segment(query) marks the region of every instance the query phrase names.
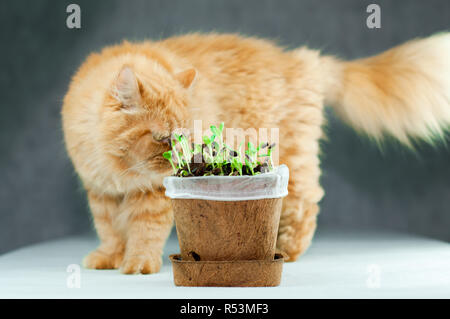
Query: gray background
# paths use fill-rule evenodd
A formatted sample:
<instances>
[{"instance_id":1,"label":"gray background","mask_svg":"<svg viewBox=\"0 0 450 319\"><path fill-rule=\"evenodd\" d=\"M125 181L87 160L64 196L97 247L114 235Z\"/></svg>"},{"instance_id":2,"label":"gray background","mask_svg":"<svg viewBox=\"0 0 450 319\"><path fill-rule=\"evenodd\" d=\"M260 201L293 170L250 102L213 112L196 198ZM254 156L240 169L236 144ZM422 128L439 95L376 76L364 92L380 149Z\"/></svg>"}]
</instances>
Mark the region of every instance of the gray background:
<instances>
[{"instance_id":1,"label":"gray background","mask_svg":"<svg viewBox=\"0 0 450 319\"><path fill-rule=\"evenodd\" d=\"M237 32L276 39L282 44L291 47L305 45L347 58L354 58L374 54L409 39L448 29L450 25L450 4L448 0L416 1L364 1L355 0L333 1L315 0L265 1L257 0L199 1L43 1L2 1L0 5L0 178L0 253L27 244L47 239L85 232L92 229L85 196L64 149L61 129L60 112L63 97L71 76L89 52L124 39L135 40L150 38L155 39L192 31L204 31ZM326 191L318 226L395 229L450 241L450 166L450 151L444 145L435 148L419 144L417 155L388 140L382 151L334 118L330 111L329 124L325 129L329 138L322 143L323 183ZM70 30L65 27L66 7L71 2L79 3L82 10L82 30ZM367 5L374 2L382 6L382 29L369 31L365 25Z\"/></svg>"}]
</instances>

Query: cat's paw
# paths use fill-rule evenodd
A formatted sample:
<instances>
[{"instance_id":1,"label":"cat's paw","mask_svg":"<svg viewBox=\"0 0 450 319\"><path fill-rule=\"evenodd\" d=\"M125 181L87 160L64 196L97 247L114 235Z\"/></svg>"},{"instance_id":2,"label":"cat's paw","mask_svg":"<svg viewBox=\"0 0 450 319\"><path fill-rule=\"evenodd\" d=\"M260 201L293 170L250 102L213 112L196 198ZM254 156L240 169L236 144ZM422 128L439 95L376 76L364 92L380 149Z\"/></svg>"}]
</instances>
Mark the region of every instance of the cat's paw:
<instances>
[{"instance_id":1,"label":"cat's paw","mask_svg":"<svg viewBox=\"0 0 450 319\"><path fill-rule=\"evenodd\" d=\"M121 268L121 272L125 274L135 274L140 273L145 274L158 273L162 265L162 259L161 254L144 254L142 255L126 255L122 263Z\"/></svg>"},{"instance_id":2,"label":"cat's paw","mask_svg":"<svg viewBox=\"0 0 450 319\"><path fill-rule=\"evenodd\" d=\"M276 245L278 249L287 254L285 261L290 262L296 261L307 250L311 243L316 227L315 216L317 215L318 205L314 205L299 216L296 212L283 211L278 232L277 243ZM303 216L309 217L307 219Z\"/></svg>"},{"instance_id":3,"label":"cat's paw","mask_svg":"<svg viewBox=\"0 0 450 319\"><path fill-rule=\"evenodd\" d=\"M291 245L287 244L287 245L283 243L277 242L277 250L279 250L283 252L285 256L284 262L291 262L296 261L300 253L297 249L291 249L293 248Z\"/></svg>"},{"instance_id":4,"label":"cat's paw","mask_svg":"<svg viewBox=\"0 0 450 319\"><path fill-rule=\"evenodd\" d=\"M118 269L122 263L123 257L123 253L119 253L107 254L98 250L94 250L83 259L83 267L91 269Z\"/></svg>"},{"instance_id":5,"label":"cat's paw","mask_svg":"<svg viewBox=\"0 0 450 319\"><path fill-rule=\"evenodd\" d=\"M301 254L303 254L308 248L311 241L308 237L301 237L297 235L286 232L287 233L282 233L278 235L277 244L277 249L283 251L287 257L283 260L286 262L293 262L297 260Z\"/></svg>"}]
</instances>

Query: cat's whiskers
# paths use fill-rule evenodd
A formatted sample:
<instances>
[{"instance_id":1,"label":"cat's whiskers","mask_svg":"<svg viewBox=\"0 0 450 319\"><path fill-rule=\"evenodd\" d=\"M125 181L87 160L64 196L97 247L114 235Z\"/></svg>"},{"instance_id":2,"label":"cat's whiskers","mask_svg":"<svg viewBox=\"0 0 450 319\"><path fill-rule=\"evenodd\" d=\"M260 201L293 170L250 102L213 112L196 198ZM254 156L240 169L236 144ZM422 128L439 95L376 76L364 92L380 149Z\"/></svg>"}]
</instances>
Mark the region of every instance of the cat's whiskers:
<instances>
[{"instance_id":1,"label":"cat's whiskers","mask_svg":"<svg viewBox=\"0 0 450 319\"><path fill-rule=\"evenodd\" d=\"M145 159L126 169L121 172L119 176L122 177L126 175L128 173L132 171L136 172L140 169L143 168L148 161L149 160Z\"/></svg>"}]
</instances>

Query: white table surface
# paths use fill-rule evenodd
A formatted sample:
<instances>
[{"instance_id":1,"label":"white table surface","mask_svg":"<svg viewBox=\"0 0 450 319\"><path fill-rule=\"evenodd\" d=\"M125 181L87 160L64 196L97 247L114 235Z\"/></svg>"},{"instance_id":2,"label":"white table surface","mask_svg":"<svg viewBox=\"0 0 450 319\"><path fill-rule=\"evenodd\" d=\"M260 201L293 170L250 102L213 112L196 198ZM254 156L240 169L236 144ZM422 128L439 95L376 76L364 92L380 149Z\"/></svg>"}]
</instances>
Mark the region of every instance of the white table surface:
<instances>
[{"instance_id":1,"label":"white table surface","mask_svg":"<svg viewBox=\"0 0 450 319\"><path fill-rule=\"evenodd\" d=\"M159 274L147 275L124 275L115 270L88 270L81 267L79 288L68 288L67 280L73 273L67 272L67 267L72 264L80 265L83 256L96 247L97 239L88 236L72 237L33 245L0 256L0 298L210 298L418 298L450 298L450 244L435 240L395 233L352 231L329 231L323 230L316 235L313 245L298 262L284 264L282 282L279 287L259 288L176 287L173 283L171 265L168 259L169 254L178 252L178 244L175 237L171 237L165 250L164 264Z\"/></svg>"}]
</instances>

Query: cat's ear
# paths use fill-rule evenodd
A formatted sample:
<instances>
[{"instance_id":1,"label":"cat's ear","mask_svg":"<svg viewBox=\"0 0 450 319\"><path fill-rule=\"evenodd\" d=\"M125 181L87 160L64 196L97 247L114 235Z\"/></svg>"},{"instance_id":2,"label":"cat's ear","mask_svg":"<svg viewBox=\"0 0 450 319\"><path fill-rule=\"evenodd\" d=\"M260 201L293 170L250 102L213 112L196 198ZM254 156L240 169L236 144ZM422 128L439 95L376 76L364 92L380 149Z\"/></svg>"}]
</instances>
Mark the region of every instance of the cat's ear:
<instances>
[{"instance_id":1,"label":"cat's ear","mask_svg":"<svg viewBox=\"0 0 450 319\"><path fill-rule=\"evenodd\" d=\"M177 73L176 72L175 77L183 87L187 89L191 87L194 84L196 76L197 76L197 71L193 68L191 68Z\"/></svg>"},{"instance_id":2,"label":"cat's ear","mask_svg":"<svg viewBox=\"0 0 450 319\"><path fill-rule=\"evenodd\" d=\"M141 96L138 79L137 79L133 70L128 66L121 67L122 68L117 76L113 85L113 94L116 99L121 102L124 108L130 111L137 108L140 104L141 100Z\"/></svg>"}]
</instances>

